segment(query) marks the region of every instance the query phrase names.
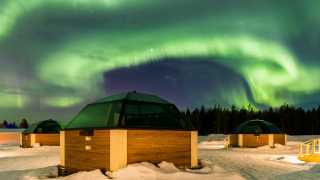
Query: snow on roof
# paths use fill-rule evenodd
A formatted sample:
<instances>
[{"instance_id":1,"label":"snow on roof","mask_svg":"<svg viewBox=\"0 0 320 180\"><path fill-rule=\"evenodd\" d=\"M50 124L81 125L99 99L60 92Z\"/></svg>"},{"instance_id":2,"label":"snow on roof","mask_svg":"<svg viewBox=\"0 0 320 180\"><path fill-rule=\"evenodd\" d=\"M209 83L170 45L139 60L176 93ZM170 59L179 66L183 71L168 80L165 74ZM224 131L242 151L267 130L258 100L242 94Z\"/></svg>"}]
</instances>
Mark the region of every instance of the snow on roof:
<instances>
[{"instance_id":1,"label":"snow on roof","mask_svg":"<svg viewBox=\"0 0 320 180\"><path fill-rule=\"evenodd\" d=\"M0 128L0 132L22 132L26 129L17 128L19 129L14 129L4 128Z\"/></svg>"}]
</instances>

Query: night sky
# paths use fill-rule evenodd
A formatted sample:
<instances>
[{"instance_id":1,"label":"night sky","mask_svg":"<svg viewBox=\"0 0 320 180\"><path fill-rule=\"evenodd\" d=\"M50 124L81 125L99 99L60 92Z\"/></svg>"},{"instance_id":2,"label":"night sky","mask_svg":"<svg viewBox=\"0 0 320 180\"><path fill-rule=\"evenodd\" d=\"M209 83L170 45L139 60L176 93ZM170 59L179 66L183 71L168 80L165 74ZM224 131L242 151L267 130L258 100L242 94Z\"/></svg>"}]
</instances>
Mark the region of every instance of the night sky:
<instances>
[{"instance_id":1,"label":"night sky","mask_svg":"<svg viewBox=\"0 0 320 180\"><path fill-rule=\"evenodd\" d=\"M108 0L0 0L0 120L19 120L24 117L31 121L53 118L67 121L87 103L114 93L131 90L154 93L176 103L180 108L206 106L217 104L224 106L234 105L241 107L251 104L255 108L277 107L285 103L309 108L318 105L320 101L320 0L271 0L265 1L251 0Z\"/></svg>"}]
</instances>

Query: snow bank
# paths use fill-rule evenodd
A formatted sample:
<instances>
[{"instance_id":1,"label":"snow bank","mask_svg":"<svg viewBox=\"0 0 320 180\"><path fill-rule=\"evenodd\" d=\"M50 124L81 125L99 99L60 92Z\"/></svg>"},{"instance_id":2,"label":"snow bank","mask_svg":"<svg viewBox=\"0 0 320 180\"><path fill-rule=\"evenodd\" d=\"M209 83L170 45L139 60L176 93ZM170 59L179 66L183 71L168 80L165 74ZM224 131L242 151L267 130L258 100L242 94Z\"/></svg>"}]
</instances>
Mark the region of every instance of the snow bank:
<instances>
[{"instance_id":1,"label":"snow bank","mask_svg":"<svg viewBox=\"0 0 320 180\"><path fill-rule=\"evenodd\" d=\"M90 179L99 180L112 179L127 180L172 180L196 180L201 179L205 180L218 179L236 179L243 179L241 175L234 173L227 172L221 167L214 165L209 161L200 161L204 168L196 169L179 169L174 164L167 162L162 162L157 165L145 162L127 165L128 166L115 172L107 172L105 176L100 170L95 170L87 172L81 172L64 177L57 177L57 170L56 165L59 164L59 147L53 147L45 146L33 148L20 148L17 146L0 146L0 179L17 180L29 180L52 179L48 177L54 177L54 179L65 180L92 180Z\"/></svg>"},{"instance_id":2,"label":"snow bank","mask_svg":"<svg viewBox=\"0 0 320 180\"><path fill-rule=\"evenodd\" d=\"M214 171L208 166L201 169L193 170L181 170L177 168L174 164L166 162L161 162L156 166L150 163L144 162L141 163L131 164L124 168L112 173L108 172L104 176L100 170L95 170L87 172L80 172L69 176L57 178L63 180L84 180L88 179L101 180L111 179L124 180L200 180L198 179L205 180L219 179L234 180L240 180L245 179L237 174L232 173L228 173L220 167L216 167ZM209 169L211 170L205 173L204 169Z\"/></svg>"},{"instance_id":3,"label":"snow bank","mask_svg":"<svg viewBox=\"0 0 320 180\"><path fill-rule=\"evenodd\" d=\"M35 148L21 148L17 146L2 145L0 148L0 179L15 180L27 180L43 178L50 176L57 176L57 168L55 167L59 162L59 147L46 147L46 146Z\"/></svg>"},{"instance_id":4,"label":"snow bank","mask_svg":"<svg viewBox=\"0 0 320 180\"><path fill-rule=\"evenodd\" d=\"M90 171L86 171L80 172L64 177L57 178L57 179L62 180L101 180L112 179L110 178L109 178L103 174L102 173L101 171L97 169L97 170Z\"/></svg>"},{"instance_id":5,"label":"snow bank","mask_svg":"<svg viewBox=\"0 0 320 180\"><path fill-rule=\"evenodd\" d=\"M25 170L43 168L51 166L54 166L58 164L60 160L59 151L59 147L54 147L45 146L34 148L21 148L17 146L2 146L0 149L0 172L6 171L17 170ZM0 178L1 180L1 175Z\"/></svg>"},{"instance_id":6,"label":"snow bank","mask_svg":"<svg viewBox=\"0 0 320 180\"><path fill-rule=\"evenodd\" d=\"M33 180L46 179L50 177L57 177L58 172L56 166L53 166L49 167L43 168L24 170L18 170L6 171L0 172L0 179L7 180Z\"/></svg>"},{"instance_id":7,"label":"snow bank","mask_svg":"<svg viewBox=\"0 0 320 180\"><path fill-rule=\"evenodd\" d=\"M306 162L299 160L297 156L295 155L284 155L280 156L275 156L271 158L270 159L270 160L275 161L287 163L292 164L305 165L306 163Z\"/></svg>"},{"instance_id":8,"label":"snow bank","mask_svg":"<svg viewBox=\"0 0 320 180\"><path fill-rule=\"evenodd\" d=\"M133 164L129 165L125 168L111 174L111 176L117 179L122 180L166 180L197 180L201 179L205 180L220 179L244 179L240 175L232 173L228 173L220 171L221 172L215 172L208 166L201 169L191 170L180 170L174 166L174 164L166 162L161 162L163 163L158 164L158 167L150 163L142 162L144 163Z\"/></svg>"}]
</instances>

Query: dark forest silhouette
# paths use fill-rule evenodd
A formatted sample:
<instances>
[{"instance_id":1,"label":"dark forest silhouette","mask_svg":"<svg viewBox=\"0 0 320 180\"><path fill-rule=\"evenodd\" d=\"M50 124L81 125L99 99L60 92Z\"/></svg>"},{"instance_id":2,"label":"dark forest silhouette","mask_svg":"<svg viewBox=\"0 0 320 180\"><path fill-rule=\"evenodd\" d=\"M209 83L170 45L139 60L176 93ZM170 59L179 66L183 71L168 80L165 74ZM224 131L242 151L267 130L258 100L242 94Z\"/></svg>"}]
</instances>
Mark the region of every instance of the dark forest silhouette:
<instances>
[{"instance_id":1,"label":"dark forest silhouette","mask_svg":"<svg viewBox=\"0 0 320 180\"><path fill-rule=\"evenodd\" d=\"M309 135L316 134L320 134L320 105L316 108L306 110L300 107L296 107L287 105L283 105L278 108L271 108L263 110L255 110L251 107L238 109L234 105L230 108L226 108L216 105L216 106L208 108L203 107L192 110L187 109L186 111L182 111L182 115L187 119L191 121L195 128L198 129L200 135L205 135L213 133L229 134L239 125L247 120L258 119L266 120L275 124L283 131L288 134L295 135L300 135L304 134Z\"/></svg>"},{"instance_id":2,"label":"dark forest silhouette","mask_svg":"<svg viewBox=\"0 0 320 180\"><path fill-rule=\"evenodd\" d=\"M288 134L295 135L304 135L320 134L320 105L316 108L308 109L304 109L300 107L296 107L287 105L283 105L278 108L270 108L262 110L255 110L250 106L246 108L238 108L235 106L230 107L232 108L227 108L217 105L216 106L207 108L203 106L200 108L196 108L192 110L181 111L182 116L186 119L190 120L195 128L198 130L200 135L215 134L213 133L224 134L228 134L232 132L236 127L247 120L258 119L266 120L275 124L284 132ZM26 119L22 119L18 127L15 123L11 123L7 121L0 122L0 128L28 128L29 125Z\"/></svg>"},{"instance_id":3,"label":"dark forest silhouette","mask_svg":"<svg viewBox=\"0 0 320 180\"><path fill-rule=\"evenodd\" d=\"M27 119L23 118L20 123L18 127L15 122L11 122L13 123L6 121L8 120L5 120L1 123L0 121L0 128L14 129L19 128L27 128L29 127L29 123L28 123Z\"/></svg>"}]
</instances>

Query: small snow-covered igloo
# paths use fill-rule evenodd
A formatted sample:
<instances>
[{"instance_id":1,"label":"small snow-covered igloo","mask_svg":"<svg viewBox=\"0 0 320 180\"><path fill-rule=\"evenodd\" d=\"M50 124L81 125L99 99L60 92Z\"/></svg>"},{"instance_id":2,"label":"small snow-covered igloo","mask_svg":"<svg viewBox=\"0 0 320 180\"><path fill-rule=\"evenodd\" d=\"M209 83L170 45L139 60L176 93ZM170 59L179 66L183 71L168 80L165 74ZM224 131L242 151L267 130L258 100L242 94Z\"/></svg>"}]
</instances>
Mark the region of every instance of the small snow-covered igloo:
<instances>
[{"instance_id":1,"label":"small snow-covered igloo","mask_svg":"<svg viewBox=\"0 0 320 180\"><path fill-rule=\"evenodd\" d=\"M110 96L87 105L69 123L60 134L61 161L60 168L69 172L98 169L114 171L124 167L128 164L141 162L145 161L153 163L158 163L162 161L173 162L176 166L193 167L197 166L197 131L193 129L191 123L181 117L180 113L175 105L157 96L133 91L133 92L122 93Z\"/></svg>"},{"instance_id":2,"label":"small snow-covered igloo","mask_svg":"<svg viewBox=\"0 0 320 180\"><path fill-rule=\"evenodd\" d=\"M257 120L250 120L243 123L238 126L233 132L233 133L228 136L228 145L234 147L256 147L268 145L273 148L275 144L278 144L285 145L287 140L286 134L281 131L276 125L270 122L263 120L255 119Z\"/></svg>"}]
</instances>

